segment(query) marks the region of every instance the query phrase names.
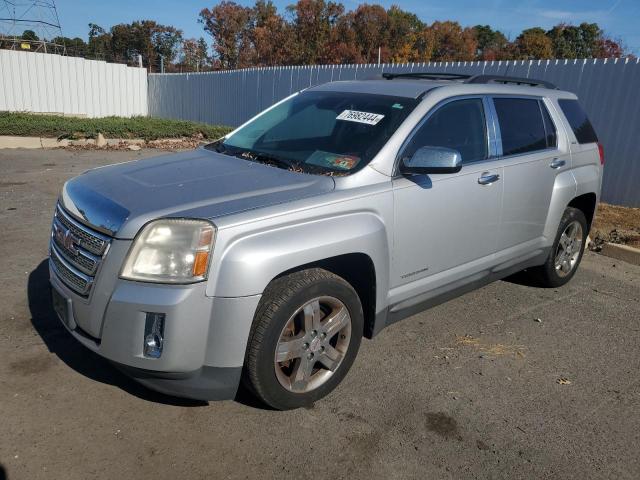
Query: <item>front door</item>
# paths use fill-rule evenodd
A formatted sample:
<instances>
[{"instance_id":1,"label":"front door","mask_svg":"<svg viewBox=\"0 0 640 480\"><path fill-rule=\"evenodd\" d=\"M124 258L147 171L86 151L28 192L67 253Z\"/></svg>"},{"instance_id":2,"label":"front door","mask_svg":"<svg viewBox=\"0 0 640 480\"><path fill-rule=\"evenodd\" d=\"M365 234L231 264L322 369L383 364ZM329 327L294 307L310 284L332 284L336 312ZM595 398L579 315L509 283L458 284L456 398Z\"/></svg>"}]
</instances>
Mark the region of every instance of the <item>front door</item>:
<instances>
[{"instance_id":1,"label":"front door","mask_svg":"<svg viewBox=\"0 0 640 480\"><path fill-rule=\"evenodd\" d=\"M417 304L424 293L480 275L490 267L498 236L502 195L502 167L490 158L487 124L483 98L462 98L448 101L431 111L416 130L401 154L402 158L410 156L419 148L425 146L445 147L457 150L462 156L463 166L460 172L453 174L416 175L396 178L393 183L395 219L395 231L392 265L392 287L389 298L392 309L410 306L413 298Z\"/></svg>"}]
</instances>

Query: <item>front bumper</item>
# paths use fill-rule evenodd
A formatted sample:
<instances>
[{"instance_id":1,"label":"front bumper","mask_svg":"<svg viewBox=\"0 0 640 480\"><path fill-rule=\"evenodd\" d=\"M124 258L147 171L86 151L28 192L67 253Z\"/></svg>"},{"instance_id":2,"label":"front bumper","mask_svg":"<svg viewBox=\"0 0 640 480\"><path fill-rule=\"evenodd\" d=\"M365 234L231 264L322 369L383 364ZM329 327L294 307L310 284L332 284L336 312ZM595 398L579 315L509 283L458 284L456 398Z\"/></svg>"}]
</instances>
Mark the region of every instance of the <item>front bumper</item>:
<instances>
[{"instance_id":1,"label":"front bumper","mask_svg":"<svg viewBox=\"0 0 640 480\"><path fill-rule=\"evenodd\" d=\"M115 363L115 367L139 383L150 389L169 395L191 399L209 401L234 399L240 382L242 367L227 367L223 368L204 366L194 372L176 373L149 371Z\"/></svg>"},{"instance_id":2,"label":"front bumper","mask_svg":"<svg viewBox=\"0 0 640 480\"><path fill-rule=\"evenodd\" d=\"M239 383L249 331L260 296L231 298L207 297L205 293L206 283L180 286L116 280L112 292L99 292L89 302L72 291L60 280L50 266L50 284L66 301L68 308L67 318L62 322L70 333L87 348L110 361L133 378L148 387L167 394L203 400L213 400L233 398ZM146 357L143 353L144 330L147 312L163 313L165 317L163 352L160 358ZM96 325L87 320L100 318L100 328L89 332L82 329L83 325ZM96 300L106 297L105 302Z\"/></svg>"}]
</instances>

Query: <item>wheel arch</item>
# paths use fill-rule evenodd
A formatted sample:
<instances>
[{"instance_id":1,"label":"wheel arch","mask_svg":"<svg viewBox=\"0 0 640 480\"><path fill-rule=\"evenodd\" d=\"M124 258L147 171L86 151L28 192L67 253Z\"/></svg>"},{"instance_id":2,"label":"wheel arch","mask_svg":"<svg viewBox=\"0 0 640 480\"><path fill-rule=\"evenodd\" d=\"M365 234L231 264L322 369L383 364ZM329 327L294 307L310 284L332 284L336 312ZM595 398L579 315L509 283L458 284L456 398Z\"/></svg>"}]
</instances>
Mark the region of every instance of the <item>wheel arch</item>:
<instances>
[{"instance_id":1,"label":"wheel arch","mask_svg":"<svg viewBox=\"0 0 640 480\"><path fill-rule=\"evenodd\" d=\"M549 247L554 242L559 224L566 208L570 201L576 197L577 187L576 179L570 170L559 173L556 177L554 184L543 235Z\"/></svg>"},{"instance_id":2,"label":"wheel arch","mask_svg":"<svg viewBox=\"0 0 640 480\"><path fill-rule=\"evenodd\" d=\"M276 226L261 231L244 232L235 238L231 236L221 240L219 255L213 262L206 295L217 297L239 297L262 294L271 281L288 273L308 268L323 268L343 278L353 286L361 300L365 317L365 336L372 336L374 319L379 311L385 311L388 291L390 253L388 232L382 218L372 212L361 211L333 217L307 220L292 225Z\"/></svg>"},{"instance_id":3,"label":"wheel arch","mask_svg":"<svg viewBox=\"0 0 640 480\"><path fill-rule=\"evenodd\" d=\"M567 207L575 208L582 211L586 218L587 222L588 232L590 229L594 218L597 202L597 197L594 192L590 192L575 197L568 203Z\"/></svg>"},{"instance_id":4,"label":"wheel arch","mask_svg":"<svg viewBox=\"0 0 640 480\"><path fill-rule=\"evenodd\" d=\"M270 281L292 273L313 268L320 268L328 271L342 278L352 286L360 299L364 315L364 336L371 339L373 335L376 313L376 296L377 290L375 265L370 256L364 253L359 252L343 254L319 260L294 267L282 272Z\"/></svg>"}]
</instances>

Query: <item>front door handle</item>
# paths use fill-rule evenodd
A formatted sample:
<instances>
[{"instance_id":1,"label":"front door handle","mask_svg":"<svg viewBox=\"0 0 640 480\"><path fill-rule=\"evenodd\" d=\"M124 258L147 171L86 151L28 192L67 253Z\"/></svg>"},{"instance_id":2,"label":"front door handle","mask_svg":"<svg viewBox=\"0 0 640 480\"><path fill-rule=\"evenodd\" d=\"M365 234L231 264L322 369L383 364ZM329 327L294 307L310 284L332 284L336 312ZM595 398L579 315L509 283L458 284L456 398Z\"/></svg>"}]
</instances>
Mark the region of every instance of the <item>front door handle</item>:
<instances>
[{"instance_id":1,"label":"front door handle","mask_svg":"<svg viewBox=\"0 0 640 480\"><path fill-rule=\"evenodd\" d=\"M478 183L481 185L490 185L494 183L500 179L500 175L498 174L491 174L488 172L484 172L478 179Z\"/></svg>"},{"instance_id":2,"label":"front door handle","mask_svg":"<svg viewBox=\"0 0 640 480\"><path fill-rule=\"evenodd\" d=\"M558 169L564 166L566 163L565 161L557 158L555 158L550 164L549 166L554 169Z\"/></svg>"}]
</instances>

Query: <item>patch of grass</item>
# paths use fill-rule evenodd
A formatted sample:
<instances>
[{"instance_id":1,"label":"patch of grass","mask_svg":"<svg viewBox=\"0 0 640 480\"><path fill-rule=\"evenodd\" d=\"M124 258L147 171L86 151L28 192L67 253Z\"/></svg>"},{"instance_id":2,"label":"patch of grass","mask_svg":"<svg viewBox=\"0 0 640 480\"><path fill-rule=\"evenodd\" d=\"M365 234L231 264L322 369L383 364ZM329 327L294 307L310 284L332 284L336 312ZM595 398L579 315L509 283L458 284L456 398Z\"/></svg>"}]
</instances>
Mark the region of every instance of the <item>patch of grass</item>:
<instances>
[{"instance_id":1,"label":"patch of grass","mask_svg":"<svg viewBox=\"0 0 640 480\"><path fill-rule=\"evenodd\" d=\"M130 118L116 117L94 118L82 118L7 112L0 112L0 135L26 136L76 139L81 138L95 138L100 132L107 138L141 138L147 140L170 138L201 136L206 139L216 139L231 131L231 127L221 126L214 126L196 122L145 117L134 117Z\"/></svg>"}]
</instances>

